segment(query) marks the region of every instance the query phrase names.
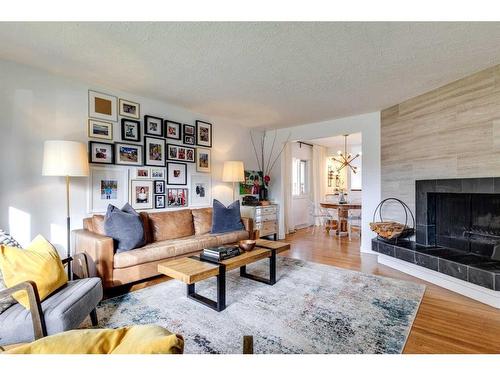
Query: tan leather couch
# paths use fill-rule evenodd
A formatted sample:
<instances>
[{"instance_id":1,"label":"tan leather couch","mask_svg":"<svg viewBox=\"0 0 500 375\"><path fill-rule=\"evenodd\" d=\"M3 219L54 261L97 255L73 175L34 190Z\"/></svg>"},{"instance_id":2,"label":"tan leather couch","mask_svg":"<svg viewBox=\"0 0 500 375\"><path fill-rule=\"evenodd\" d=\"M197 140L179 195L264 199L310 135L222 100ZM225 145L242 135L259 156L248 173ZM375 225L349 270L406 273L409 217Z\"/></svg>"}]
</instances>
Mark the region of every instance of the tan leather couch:
<instances>
[{"instance_id":1,"label":"tan leather couch","mask_svg":"<svg viewBox=\"0 0 500 375\"><path fill-rule=\"evenodd\" d=\"M75 253L85 252L93 261L90 266L92 272L101 278L105 288L115 287L158 275L157 265L166 260L198 254L203 248L233 243L243 239L254 238L253 221L248 218L242 218L245 230L219 234L210 234L212 223L212 208L207 208L149 213L141 212L141 216L144 226L146 243L144 247L120 253L115 253L113 239L104 235L104 215L97 215L84 219L83 229L74 231Z\"/></svg>"}]
</instances>

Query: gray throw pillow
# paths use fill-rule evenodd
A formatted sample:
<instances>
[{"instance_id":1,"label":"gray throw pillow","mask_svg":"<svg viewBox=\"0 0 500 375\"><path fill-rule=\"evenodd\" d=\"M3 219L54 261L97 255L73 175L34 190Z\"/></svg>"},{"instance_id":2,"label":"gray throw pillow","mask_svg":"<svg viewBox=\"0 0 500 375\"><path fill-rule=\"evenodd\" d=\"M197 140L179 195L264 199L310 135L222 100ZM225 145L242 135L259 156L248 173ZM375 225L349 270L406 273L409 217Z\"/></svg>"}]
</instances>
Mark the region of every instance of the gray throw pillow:
<instances>
[{"instance_id":1,"label":"gray throw pillow","mask_svg":"<svg viewBox=\"0 0 500 375\"><path fill-rule=\"evenodd\" d=\"M137 213L127 202L121 210L113 205L109 205L104 220L104 229L107 236L112 237L115 241L117 253L130 250L141 247L145 244L143 223L138 213Z\"/></svg>"},{"instance_id":2,"label":"gray throw pillow","mask_svg":"<svg viewBox=\"0 0 500 375\"><path fill-rule=\"evenodd\" d=\"M234 231L243 230L244 228L241 220L240 205L239 199L232 203L227 207L216 199L213 200L212 221L212 227L211 234L224 233Z\"/></svg>"},{"instance_id":3,"label":"gray throw pillow","mask_svg":"<svg viewBox=\"0 0 500 375\"><path fill-rule=\"evenodd\" d=\"M21 247L18 242L10 235L4 231L0 229L0 245L22 248ZM13 297L7 297L0 300L0 315L6 310L17 302ZM2 273L0 268L0 290L3 290L7 288L4 282Z\"/></svg>"}]
</instances>

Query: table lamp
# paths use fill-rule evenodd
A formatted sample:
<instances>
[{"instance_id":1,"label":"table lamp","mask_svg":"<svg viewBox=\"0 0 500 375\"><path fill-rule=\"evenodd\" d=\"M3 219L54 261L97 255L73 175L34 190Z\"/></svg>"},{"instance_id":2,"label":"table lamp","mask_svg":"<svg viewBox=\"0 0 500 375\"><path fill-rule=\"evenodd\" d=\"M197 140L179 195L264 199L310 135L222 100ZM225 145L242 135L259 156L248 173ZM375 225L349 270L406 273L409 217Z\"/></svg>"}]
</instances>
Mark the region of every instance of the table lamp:
<instances>
[{"instance_id":1,"label":"table lamp","mask_svg":"<svg viewBox=\"0 0 500 375\"><path fill-rule=\"evenodd\" d=\"M242 161L225 161L223 167L223 173L222 180L225 182L232 182L233 188L233 202L235 199L235 182L241 182L245 180L244 175L244 166Z\"/></svg>"},{"instance_id":2,"label":"table lamp","mask_svg":"<svg viewBox=\"0 0 500 375\"><path fill-rule=\"evenodd\" d=\"M66 180L66 201L67 223L67 256L71 257L70 242L70 177L83 177L89 175L89 169L87 151L85 144L79 142L52 140L44 141L43 165L42 170L42 176L63 176ZM71 279L71 270L70 263L68 263L68 279Z\"/></svg>"}]
</instances>

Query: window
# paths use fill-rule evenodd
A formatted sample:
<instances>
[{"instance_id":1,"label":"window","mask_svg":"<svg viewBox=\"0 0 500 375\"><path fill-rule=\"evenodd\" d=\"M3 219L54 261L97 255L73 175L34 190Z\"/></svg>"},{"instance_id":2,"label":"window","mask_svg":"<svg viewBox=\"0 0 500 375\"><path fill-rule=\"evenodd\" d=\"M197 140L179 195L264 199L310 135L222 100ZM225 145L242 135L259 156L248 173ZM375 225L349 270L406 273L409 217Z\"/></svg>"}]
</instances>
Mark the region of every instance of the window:
<instances>
[{"instance_id":1,"label":"window","mask_svg":"<svg viewBox=\"0 0 500 375\"><path fill-rule=\"evenodd\" d=\"M295 196L307 195L308 191L307 181L308 167L308 161L295 158L293 159L292 178L293 185L292 190L292 194Z\"/></svg>"}]
</instances>

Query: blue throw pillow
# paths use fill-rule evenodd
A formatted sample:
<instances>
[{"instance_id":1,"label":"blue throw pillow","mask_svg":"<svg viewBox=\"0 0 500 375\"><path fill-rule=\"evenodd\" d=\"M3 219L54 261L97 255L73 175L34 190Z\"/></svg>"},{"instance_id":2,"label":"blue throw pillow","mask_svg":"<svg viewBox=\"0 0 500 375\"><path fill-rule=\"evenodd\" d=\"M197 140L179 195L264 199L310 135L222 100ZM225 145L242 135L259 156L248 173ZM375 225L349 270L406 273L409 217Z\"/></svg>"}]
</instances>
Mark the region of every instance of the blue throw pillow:
<instances>
[{"instance_id":1,"label":"blue throw pillow","mask_svg":"<svg viewBox=\"0 0 500 375\"><path fill-rule=\"evenodd\" d=\"M143 223L138 213L137 213L127 202L121 210L113 205L108 205L107 211L104 222L104 228L106 235L113 238L116 245L117 253L130 250L140 247L142 247L145 243Z\"/></svg>"},{"instance_id":2,"label":"blue throw pillow","mask_svg":"<svg viewBox=\"0 0 500 375\"><path fill-rule=\"evenodd\" d=\"M241 219L240 208L240 204L239 200L232 203L226 208L221 202L216 199L213 200L212 221L212 227L211 234L229 232L236 231L244 229Z\"/></svg>"}]
</instances>

